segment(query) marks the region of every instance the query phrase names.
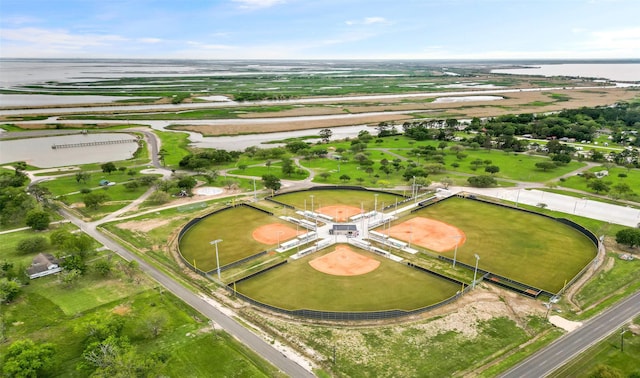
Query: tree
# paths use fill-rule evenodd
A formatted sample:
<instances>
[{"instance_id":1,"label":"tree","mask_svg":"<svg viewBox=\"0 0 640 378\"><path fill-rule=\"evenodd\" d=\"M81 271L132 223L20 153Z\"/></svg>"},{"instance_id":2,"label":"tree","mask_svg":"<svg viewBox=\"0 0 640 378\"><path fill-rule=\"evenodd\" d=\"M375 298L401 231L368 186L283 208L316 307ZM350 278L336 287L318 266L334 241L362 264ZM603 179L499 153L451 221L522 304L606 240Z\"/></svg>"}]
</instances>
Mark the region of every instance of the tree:
<instances>
[{"instance_id":1,"label":"tree","mask_svg":"<svg viewBox=\"0 0 640 378\"><path fill-rule=\"evenodd\" d=\"M605 182L601 180L592 180L587 183L587 187L593 189L596 193L605 192L605 193L609 191L610 190L609 185Z\"/></svg>"},{"instance_id":2,"label":"tree","mask_svg":"<svg viewBox=\"0 0 640 378\"><path fill-rule=\"evenodd\" d=\"M612 186L612 190L616 193L623 197L629 194L633 193L633 191L629 185L623 181Z\"/></svg>"},{"instance_id":3,"label":"tree","mask_svg":"<svg viewBox=\"0 0 640 378\"><path fill-rule=\"evenodd\" d=\"M60 276L62 281L66 284L71 285L78 278L85 273L87 269L87 265L85 259L81 255L76 253L65 257L60 265L65 269L66 273Z\"/></svg>"},{"instance_id":4,"label":"tree","mask_svg":"<svg viewBox=\"0 0 640 378\"><path fill-rule=\"evenodd\" d=\"M281 187L281 183L280 179L276 176L272 174L268 174L262 176L263 185L268 189L275 191L279 190Z\"/></svg>"},{"instance_id":5,"label":"tree","mask_svg":"<svg viewBox=\"0 0 640 378\"><path fill-rule=\"evenodd\" d=\"M616 233L616 243L627 245L632 248L636 246L640 246L640 229L628 228L621 230Z\"/></svg>"},{"instance_id":6,"label":"tree","mask_svg":"<svg viewBox=\"0 0 640 378\"><path fill-rule=\"evenodd\" d=\"M5 376L18 377L36 377L45 375L49 367L53 364L55 352L53 344L49 343L35 343L31 340L27 339L23 339L14 342L7 350L4 360L4 364L2 370Z\"/></svg>"},{"instance_id":7,"label":"tree","mask_svg":"<svg viewBox=\"0 0 640 378\"><path fill-rule=\"evenodd\" d=\"M446 177L440 180L441 183L444 187L444 189L448 189L449 187L449 186L453 185L454 182L453 179L449 178L450 177Z\"/></svg>"},{"instance_id":8,"label":"tree","mask_svg":"<svg viewBox=\"0 0 640 378\"><path fill-rule=\"evenodd\" d=\"M341 181L345 183L351 180L351 177L349 175L345 174L344 174L339 177L339 178Z\"/></svg>"},{"instance_id":9,"label":"tree","mask_svg":"<svg viewBox=\"0 0 640 378\"><path fill-rule=\"evenodd\" d=\"M117 168L113 162L109 162L101 165L101 168L104 173L110 174L115 171L117 170Z\"/></svg>"},{"instance_id":10,"label":"tree","mask_svg":"<svg viewBox=\"0 0 640 378\"><path fill-rule=\"evenodd\" d=\"M63 271L63 273L59 276L62 283L67 287L72 287L80 278L83 274L83 272L77 269L73 269L69 270L67 269Z\"/></svg>"},{"instance_id":11,"label":"tree","mask_svg":"<svg viewBox=\"0 0 640 378\"><path fill-rule=\"evenodd\" d=\"M16 252L23 254L30 254L44 251L48 246L47 239L43 236L33 236L20 240L16 246Z\"/></svg>"},{"instance_id":12,"label":"tree","mask_svg":"<svg viewBox=\"0 0 640 378\"><path fill-rule=\"evenodd\" d=\"M92 268L99 274L104 277L109 276L111 273L113 269L113 264L111 260L109 259L100 259L93 264Z\"/></svg>"},{"instance_id":13,"label":"tree","mask_svg":"<svg viewBox=\"0 0 640 378\"><path fill-rule=\"evenodd\" d=\"M550 161L541 161L543 162L538 162L535 164L536 168L541 169L546 172L546 171L551 170L556 168L557 166L556 164Z\"/></svg>"},{"instance_id":14,"label":"tree","mask_svg":"<svg viewBox=\"0 0 640 378\"><path fill-rule=\"evenodd\" d=\"M282 174L288 177L290 177L294 172L295 174L295 166L290 158L283 158L281 161L282 170Z\"/></svg>"},{"instance_id":15,"label":"tree","mask_svg":"<svg viewBox=\"0 0 640 378\"><path fill-rule=\"evenodd\" d=\"M47 229L50 223L50 218L49 213L45 212L45 211L33 209L27 213L26 221L26 225L30 227L34 230L40 231Z\"/></svg>"},{"instance_id":16,"label":"tree","mask_svg":"<svg viewBox=\"0 0 640 378\"><path fill-rule=\"evenodd\" d=\"M493 175L496 173L498 173L500 170L501 169L497 166L493 165L489 165L485 167L485 172L489 173Z\"/></svg>"},{"instance_id":17,"label":"tree","mask_svg":"<svg viewBox=\"0 0 640 378\"><path fill-rule=\"evenodd\" d=\"M497 183L494 177L486 175L482 175L480 176L473 176L468 178L467 180L471 186L475 187L479 187L481 188L493 186L497 184Z\"/></svg>"},{"instance_id":18,"label":"tree","mask_svg":"<svg viewBox=\"0 0 640 378\"><path fill-rule=\"evenodd\" d=\"M331 176L331 173L327 172L323 172L318 175L325 181Z\"/></svg>"},{"instance_id":19,"label":"tree","mask_svg":"<svg viewBox=\"0 0 640 378\"><path fill-rule=\"evenodd\" d=\"M90 192L92 193L87 194L83 197L83 201L86 207L93 210L97 210L101 204L109 200L109 196L104 193L94 192Z\"/></svg>"},{"instance_id":20,"label":"tree","mask_svg":"<svg viewBox=\"0 0 640 378\"><path fill-rule=\"evenodd\" d=\"M161 191L156 191L150 195L147 199L147 202L152 205L158 205L166 203L170 201L171 199L170 195L168 193Z\"/></svg>"},{"instance_id":21,"label":"tree","mask_svg":"<svg viewBox=\"0 0 640 378\"><path fill-rule=\"evenodd\" d=\"M21 286L19 282L15 279L9 279L4 277L0 279L0 305L11 302L17 297L20 292Z\"/></svg>"},{"instance_id":22,"label":"tree","mask_svg":"<svg viewBox=\"0 0 640 378\"><path fill-rule=\"evenodd\" d=\"M23 161L21 161L14 163L13 166L15 170L15 174L17 175L20 174L27 169L27 163Z\"/></svg>"},{"instance_id":23,"label":"tree","mask_svg":"<svg viewBox=\"0 0 640 378\"><path fill-rule=\"evenodd\" d=\"M183 176L178 179L177 184L178 188L179 188L188 192L190 192L197 184L197 180L192 176Z\"/></svg>"},{"instance_id":24,"label":"tree","mask_svg":"<svg viewBox=\"0 0 640 378\"><path fill-rule=\"evenodd\" d=\"M50 201L51 193L49 189L45 187L36 184L29 186L28 192L35 197L36 200L41 203L45 206L49 206L50 205Z\"/></svg>"},{"instance_id":25,"label":"tree","mask_svg":"<svg viewBox=\"0 0 640 378\"><path fill-rule=\"evenodd\" d=\"M326 129L322 129L319 133L319 135L321 139L324 143L328 143L333 134L331 130L324 128Z\"/></svg>"}]
</instances>

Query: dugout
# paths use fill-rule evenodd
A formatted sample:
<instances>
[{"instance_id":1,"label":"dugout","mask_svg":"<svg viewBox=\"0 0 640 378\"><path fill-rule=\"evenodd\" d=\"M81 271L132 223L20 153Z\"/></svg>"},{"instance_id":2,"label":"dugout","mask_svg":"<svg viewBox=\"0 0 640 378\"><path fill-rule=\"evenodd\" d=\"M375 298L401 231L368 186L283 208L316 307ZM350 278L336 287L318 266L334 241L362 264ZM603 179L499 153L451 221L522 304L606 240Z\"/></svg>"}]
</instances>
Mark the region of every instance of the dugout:
<instances>
[{"instance_id":1,"label":"dugout","mask_svg":"<svg viewBox=\"0 0 640 378\"><path fill-rule=\"evenodd\" d=\"M356 225L352 224L334 224L330 230L329 231L330 235L344 235L348 237L354 237L358 236L358 231Z\"/></svg>"}]
</instances>

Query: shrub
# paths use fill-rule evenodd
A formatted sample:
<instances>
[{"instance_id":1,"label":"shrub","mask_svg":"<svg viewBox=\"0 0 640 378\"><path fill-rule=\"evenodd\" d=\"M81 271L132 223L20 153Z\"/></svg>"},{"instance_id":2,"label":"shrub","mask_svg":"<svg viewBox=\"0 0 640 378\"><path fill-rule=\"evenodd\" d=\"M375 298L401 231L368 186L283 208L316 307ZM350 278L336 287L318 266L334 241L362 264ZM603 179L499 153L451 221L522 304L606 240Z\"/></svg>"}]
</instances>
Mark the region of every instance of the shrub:
<instances>
[{"instance_id":1,"label":"shrub","mask_svg":"<svg viewBox=\"0 0 640 378\"><path fill-rule=\"evenodd\" d=\"M47 249L48 245L47 239L42 236L35 236L20 240L16 247L16 251L22 254L29 254L34 253L41 252Z\"/></svg>"}]
</instances>

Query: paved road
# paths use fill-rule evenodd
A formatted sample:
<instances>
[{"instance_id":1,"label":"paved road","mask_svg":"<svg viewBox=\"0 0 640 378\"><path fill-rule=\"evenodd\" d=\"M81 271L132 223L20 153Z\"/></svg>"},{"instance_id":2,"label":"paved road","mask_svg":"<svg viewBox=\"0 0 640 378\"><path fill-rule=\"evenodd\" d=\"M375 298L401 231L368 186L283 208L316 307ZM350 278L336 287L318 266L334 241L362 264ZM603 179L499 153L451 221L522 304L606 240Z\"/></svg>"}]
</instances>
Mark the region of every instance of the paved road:
<instances>
[{"instance_id":1,"label":"paved road","mask_svg":"<svg viewBox=\"0 0 640 378\"><path fill-rule=\"evenodd\" d=\"M636 293L587 322L583 326L572 332L567 334L549 346L534 354L521 363L505 373L500 377L507 378L535 378L544 377L561 367L582 352L621 327L640 313L640 290Z\"/></svg>"},{"instance_id":2,"label":"paved road","mask_svg":"<svg viewBox=\"0 0 640 378\"><path fill-rule=\"evenodd\" d=\"M89 224L75 217L65 210L60 210L64 216L90 236L128 261L134 260L138 262L141 270L150 276L172 293L220 326L236 338L286 374L292 377L314 377L314 375L296 362L288 358L281 352L232 318L217 309L203 299L196 293L189 290L164 273L135 255L123 246L97 231L95 225Z\"/></svg>"}]
</instances>

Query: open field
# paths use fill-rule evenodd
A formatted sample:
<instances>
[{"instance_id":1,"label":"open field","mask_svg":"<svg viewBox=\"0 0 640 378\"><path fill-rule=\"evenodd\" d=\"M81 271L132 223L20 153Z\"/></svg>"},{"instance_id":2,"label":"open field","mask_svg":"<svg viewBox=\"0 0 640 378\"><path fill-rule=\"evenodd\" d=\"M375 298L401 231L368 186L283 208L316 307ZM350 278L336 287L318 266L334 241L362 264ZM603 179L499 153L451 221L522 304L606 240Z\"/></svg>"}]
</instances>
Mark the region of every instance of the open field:
<instances>
[{"instance_id":1,"label":"open field","mask_svg":"<svg viewBox=\"0 0 640 378\"><path fill-rule=\"evenodd\" d=\"M544 217L465 199L453 198L433 205L411 215L435 219L457 227L465 233L466 242L457 249L457 260L473 266L475 262L474 254L480 255L479 268L555 293L560 291L566 282L570 280L589 262L595 257L596 248L590 240L574 229ZM454 250L442 254L453 259Z\"/></svg>"},{"instance_id":2,"label":"open field","mask_svg":"<svg viewBox=\"0 0 640 378\"><path fill-rule=\"evenodd\" d=\"M118 336L126 338L139 354L146 356L161 354L166 355L166 363L162 363L159 371L165 376L178 376L177 372L194 371L193 363L206 360L207 364L195 367L200 376L207 376L211 370L211 360L216 362L215 370L227 376L241 372L242 376L267 377L277 373L252 352L246 349L231 337L213 329L190 308L168 293L154 289L149 281L128 282L117 277L106 279L93 276L84 278L71 289L65 286L54 277L40 278L25 288L19 300L9 306L3 306L4 335L8 340L0 346L0 352L4 353L8 345L17 339L29 338L37 342L51 342L56 350L55 363L50 373L57 376L86 376L87 370L78 370L77 365L85 361L82 354L91 336L90 332L98 323L121 322L123 327ZM160 324L159 333L154 337L147 327L150 321Z\"/></svg>"},{"instance_id":3,"label":"open field","mask_svg":"<svg viewBox=\"0 0 640 378\"><path fill-rule=\"evenodd\" d=\"M274 197L275 200L293 206L297 209L311 210L313 201L314 210L325 206L340 205L345 205L361 207L367 212L374 210L377 196L377 202L378 210L381 210L383 204L390 205L398 201L402 201L405 197L388 193L381 193L358 190L352 190L338 189L336 190L311 190L287 193Z\"/></svg>"},{"instance_id":4,"label":"open field","mask_svg":"<svg viewBox=\"0 0 640 378\"><path fill-rule=\"evenodd\" d=\"M411 310L439 302L454 295L461 288L457 285L381 257L350 246L357 253L380 262L379 267L369 273L352 276L341 276L323 273L310 266L310 261L334 251L334 246L322 252L315 253L301 259L292 261L283 266L269 271L237 284L236 290L258 301L289 310L304 309L331 311L375 311L396 309Z\"/></svg>"}]
</instances>

